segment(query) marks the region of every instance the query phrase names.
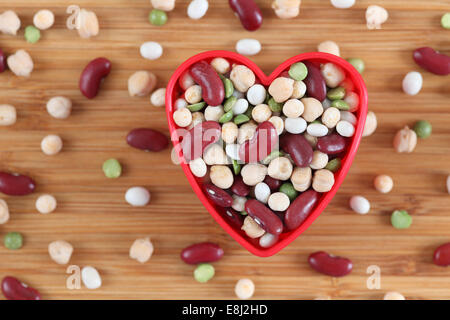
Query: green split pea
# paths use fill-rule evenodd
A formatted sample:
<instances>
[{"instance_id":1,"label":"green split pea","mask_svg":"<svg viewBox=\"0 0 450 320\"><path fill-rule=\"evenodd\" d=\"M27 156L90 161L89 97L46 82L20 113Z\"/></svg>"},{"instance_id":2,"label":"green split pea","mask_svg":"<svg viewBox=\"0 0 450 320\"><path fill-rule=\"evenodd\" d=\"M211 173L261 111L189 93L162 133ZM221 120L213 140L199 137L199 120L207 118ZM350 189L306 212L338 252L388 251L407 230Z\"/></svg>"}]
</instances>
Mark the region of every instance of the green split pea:
<instances>
[{"instance_id":1,"label":"green split pea","mask_svg":"<svg viewBox=\"0 0 450 320\"><path fill-rule=\"evenodd\" d=\"M167 21L168 20L166 12L165 12L161 10L154 9L150 12L149 17L149 22L153 25L160 26L164 25Z\"/></svg>"},{"instance_id":2,"label":"green split pea","mask_svg":"<svg viewBox=\"0 0 450 320\"><path fill-rule=\"evenodd\" d=\"M297 81L301 81L305 79L306 78L308 74L308 70L305 64L301 62L292 64L288 72L289 76L293 79Z\"/></svg>"},{"instance_id":3,"label":"green split pea","mask_svg":"<svg viewBox=\"0 0 450 320\"><path fill-rule=\"evenodd\" d=\"M195 270L194 271L194 276L195 280L201 283L203 283L207 282L211 279L212 279L215 273L215 269L214 268L211 264L205 264L199 264Z\"/></svg>"},{"instance_id":4,"label":"green split pea","mask_svg":"<svg viewBox=\"0 0 450 320\"><path fill-rule=\"evenodd\" d=\"M121 165L119 161L115 159L107 159L103 164L103 171L106 177L109 178L116 178L120 177L121 173L122 173L122 169Z\"/></svg>"},{"instance_id":5,"label":"green split pea","mask_svg":"<svg viewBox=\"0 0 450 320\"><path fill-rule=\"evenodd\" d=\"M21 234L17 232L10 232L5 236L4 241L4 243L5 247L11 250L16 250L21 248L23 244L23 238Z\"/></svg>"},{"instance_id":6,"label":"green split pea","mask_svg":"<svg viewBox=\"0 0 450 320\"><path fill-rule=\"evenodd\" d=\"M40 34L40 30L33 26L28 26L25 28L25 32L24 34L26 41L33 44L39 41L41 35Z\"/></svg>"},{"instance_id":7,"label":"green split pea","mask_svg":"<svg viewBox=\"0 0 450 320\"><path fill-rule=\"evenodd\" d=\"M396 210L392 213L391 218L391 223L394 228L399 229L405 229L409 228L412 223L412 218L408 213L406 210Z\"/></svg>"}]
</instances>

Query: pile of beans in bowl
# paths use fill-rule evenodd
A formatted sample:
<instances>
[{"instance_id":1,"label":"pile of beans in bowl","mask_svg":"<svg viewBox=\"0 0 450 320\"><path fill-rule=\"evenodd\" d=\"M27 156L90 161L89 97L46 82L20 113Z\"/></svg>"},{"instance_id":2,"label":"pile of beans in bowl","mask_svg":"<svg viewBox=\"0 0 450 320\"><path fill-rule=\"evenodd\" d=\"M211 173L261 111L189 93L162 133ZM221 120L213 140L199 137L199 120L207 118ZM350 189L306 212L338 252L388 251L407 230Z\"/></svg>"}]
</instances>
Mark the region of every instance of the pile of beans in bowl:
<instances>
[{"instance_id":1,"label":"pile of beans in bowl","mask_svg":"<svg viewBox=\"0 0 450 320\"><path fill-rule=\"evenodd\" d=\"M184 158L194 176L199 178L206 194L233 227L253 239L259 239L259 246L266 248L276 243L282 233L291 231L299 227L314 209L321 195L331 190L335 182L334 174L340 169L340 159L344 154L350 138L354 135L357 118L353 113L358 109L359 97L343 70L333 63L309 61L295 63L273 80L267 88L259 83L253 71L244 65L231 62L223 58L215 58L210 61L201 61L194 64L179 79L181 93L174 103L173 119L178 128L176 132L181 141L179 145Z\"/></svg>"}]
</instances>

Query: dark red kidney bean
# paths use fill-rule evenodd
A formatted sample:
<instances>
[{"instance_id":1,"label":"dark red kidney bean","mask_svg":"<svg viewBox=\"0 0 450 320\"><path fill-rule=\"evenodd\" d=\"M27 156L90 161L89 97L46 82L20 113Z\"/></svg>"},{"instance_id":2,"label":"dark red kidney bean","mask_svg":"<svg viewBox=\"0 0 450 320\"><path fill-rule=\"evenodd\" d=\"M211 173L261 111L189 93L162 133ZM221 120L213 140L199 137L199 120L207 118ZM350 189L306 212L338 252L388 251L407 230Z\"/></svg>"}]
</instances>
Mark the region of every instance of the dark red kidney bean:
<instances>
[{"instance_id":1,"label":"dark red kidney bean","mask_svg":"<svg viewBox=\"0 0 450 320\"><path fill-rule=\"evenodd\" d=\"M111 63L108 59L104 58L97 58L88 63L88 64L84 69L80 77L79 82L79 87L82 94L89 99L93 99L98 93L102 80L110 73L111 67Z\"/></svg>"},{"instance_id":2,"label":"dark red kidney bean","mask_svg":"<svg viewBox=\"0 0 450 320\"><path fill-rule=\"evenodd\" d=\"M439 266L450 266L450 243L447 243L440 246L435 250L433 258L434 264L438 265Z\"/></svg>"},{"instance_id":3,"label":"dark red kidney bean","mask_svg":"<svg viewBox=\"0 0 450 320\"><path fill-rule=\"evenodd\" d=\"M169 141L167 137L162 133L153 129L147 128L137 128L129 132L126 139L128 144L133 147L141 150L157 152L165 149L168 145Z\"/></svg>"},{"instance_id":4,"label":"dark red kidney bean","mask_svg":"<svg viewBox=\"0 0 450 320\"><path fill-rule=\"evenodd\" d=\"M203 99L208 105L213 106L217 106L223 103L225 93L224 86L222 81L217 73L211 65L205 61L200 61L192 66L190 70L191 75L195 82L201 86L202 90L202 95Z\"/></svg>"},{"instance_id":5,"label":"dark red kidney bean","mask_svg":"<svg viewBox=\"0 0 450 320\"><path fill-rule=\"evenodd\" d=\"M0 49L0 73L5 71L6 69L6 56L3 51L4 50Z\"/></svg>"},{"instance_id":6,"label":"dark red kidney bean","mask_svg":"<svg viewBox=\"0 0 450 320\"><path fill-rule=\"evenodd\" d=\"M231 207L233 200L232 196L222 189L210 183L206 183L205 185L204 183L204 189L208 198L212 200L215 204L221 207Z\"/></svg>"},{"instance_id":7,"label":"dark red kidney bean","mask_svg":"<svg viewBox=\"0 0 450 320\"><path fill-rule=\"evenodd\" d=\"M262 14L260 9L254 0L229 0L229 4L232 9L238 16L244 28L249 31L254 31L260 28L262 24L263 18Z\"/></svg>"},{"instance_id":8,"label":"dark red kidney bean","mask_svg":"<svg viewBox=\"0 0 450 320\"><path fill-rule=\"evenodd\" d=\"M231 208L223 208L223 211L219 211L219 212L224 219L235 229L240 231L243 224L244 218L245 217L233 209Z\"/></svg>"},{"instance_id":9,"label":"dark red kidney bean","mask_svg":"<svg viewBox=\"0 0 450 320\"><path fill-rule=\"evenodd\" d=\"M326 97L327 89L325 80L322 75L320 69L309 61L302 62L305 64L308 70L308 74L304 81L306 85L307 89L307 96L315 98L320 101L324 101Z\"/></svg>"},{"instance_id":10,"label":"dark red kidney bean","mask_svg":"<svg viewBox=\"0 0 450 320\"><path fill-rule=\"evenodd\" d=\"M309 215L313 210L315 206L319 199L319 193L311 189L305 192L304 192L297 197L290 205L286 211L285 215L284 220L285 225L288 230L293 230L299 227Z\"/></svg>"},{"instance_id":11,"label":"dark red kidney bean","mask_svg":"<svg viewBox=\"0 0 450 320\"><path fill-rule=\"evenodd\" d=\"M346 258L342 257L334 256L322 251L320 251L311 254L308 258L308 262L313 269L321 273L334 277L340 277L344 276L348 274L352 271L353 266L352 261Z\"/></svg>"},{"instance_id":12,"label":"dark red kidney bean","mask_svg":"<svg viewBox=\"0 0 450 320\"><path fill-rule=\"evenodd\" d=\"M194 264L214 262L222 258L224 252L222 248L218 245L214 243L208 242L203 242L201 243L197 243L187 247L181 251L180 257L183 261L188 264Z\"/></svg>"},{"instance_id":13,"label":"dark red kidney bean","mask_svg":"<svg viewBox=\"0 0 450 320\"><path fill-rule=\"evenodd\" d=\"M303 135L291 134L284 134L280 140L280 145L281 149L290 155L295 164L299 167L308 167L312 161L313 157L313 149L309 143Z\"/></svg>"},{"instance_id":14,"label":"dark red kidney bean","mask_svg":"<svg viewBox=\"0 0 450 320\"><path fill-rule=\"evenodd\" d=\"M263 229L267 232L274 235L279 235L283 230L283 224L279 217L268 208L262 203L258 201L253 199L248 199L245 204L245 210L251 218L253 218L260 226Z\"/></svg>"},{"instance_id":15,"label":"dark red kidney bean","mask_svg":"<svg viewBox=\"0 0 450 320\"><path fill-rule=\"evenodd\" d=\"M417 49L413 53L413 58L418 65L427 70L435 74L440 75L446 75L450 74L450 56L437 52L433 48L429 47L422 47Z\"/></svg>"},{"instance_id":16,"label":"dark red kidney bean","mask_svg":"<svg viewBox=\"0 0 450 320\"><path fill-rule=\"evenodd\" d=\"M35 289L26 285L15 278L10 276L6 276L2 281L1 286L3 294L7 300L41 300L40 293Z\"/></svg>"},{"instance_id":17,"label":"dark red kidney bean","mask_svg":"<svg viewBox=\"0 0 450 320\"><path fill-rule=\"evenodd\" d=\"M318 150L329 155L333 155L338 154L344 151L346 147L346 145L347 139L336 133L332 133L332 134L322 137L318 138L317 145L318 146L316 146Z\"/></svg>"},{"instance_id":18,"label":"dark red kidney bean","mask_svg":"<svg viewBox=\"0 0 450 320\"><path fill-rule=\"evenodd\" d=\"M250 192L250 187L246 185L243 181L242 176L238 175L240 176L235 176L233 184L231 187L231 191L235 194L239 196L243 197L247 196Z\"/></svg>"},{"instance_id":19,"label":"dark red kidney bean","mask_svg":"<svg viewBox=\"0 0 450 320\"><path fill-rule=\"evenodd\" d=\"M264 184L265 182L269 187L271 191L275 191L278 190L282 183L280 180L273 178L268 175L267 175L264 180Z\"/></svg>"},{"instance_id":20,"label":"dark red kidney bean","mask_svg":"<svg viewBox=\"0 0 450 320\"><path fill-rule=\"evenodd\" d=\"M5 172L0 172L0 192L8 195L17 196L21 196L26 195L32 193L35 189L36 185L33 179L27 176L18 174L13 174Z\"/></svg>"},{"instance_id":21,"label":"dark red kidney bean","mask_svg":"<svg viewBox=\"0 0 450 320\"><path fill-rule=\"evenodd\" d=\"M216 142L220 139L221 135L221 126L218 122L214 121L205 121L198 124L192 128L189 131L185 131L181 145L183 151L183 155L187 163L188 162L202 156L204 150L211 144Z\"/></svg>"},{"instance_id":22,"label":"dark red kidney bean","mask_svg":"<svg viewBox=\"0 0 450 320\"><path fill-rule=\"evenodd\" d=\"M259 124L252 139L248 140L241 145L239 149L239 158L247 163L252 162L256 162L260 161L264 159L271 153L278 143L278 134L276 129L272 123L268 121L265 121Z\"/></svg>"}]
</instances>

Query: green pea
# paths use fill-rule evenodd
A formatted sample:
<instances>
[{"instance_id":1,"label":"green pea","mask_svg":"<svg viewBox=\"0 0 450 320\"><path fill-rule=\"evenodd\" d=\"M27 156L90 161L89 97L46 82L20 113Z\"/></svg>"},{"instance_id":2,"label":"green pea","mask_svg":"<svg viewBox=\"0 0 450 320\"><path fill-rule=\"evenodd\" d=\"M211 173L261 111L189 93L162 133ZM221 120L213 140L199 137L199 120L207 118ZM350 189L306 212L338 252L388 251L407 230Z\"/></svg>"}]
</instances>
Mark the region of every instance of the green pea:
<instances>
[{"instance_id":1,"label":"green pea","mask_svg":"<svg viewBox=\"0 0 450 320\"><path fill-rule=\"evenodd\" d=\"M240 173L241 169L241 164L239 164L237 160L233 160L232 163L234 174L237 175Z\"/></svg>"},{"instance_id":2,"label":"green pea","mask_svg":"<svg viewBox=\"0 0 450 320\"><path fill-rule=\"evenodd\" d=\"M245 211L246 210L240 212L240 214L244 216L247 216L249 214Z\"/></svg>"},{"instance_id":3,"label":"green pea","mask_svg":"<svg viewBox=\"0 0 450 320\"><path fill-rule=\"evenodd\" d=\"M333 173L338 171L340 169L341 165L341 160L340 158L337 158L330 160L326 166L325 169L327 169L333 172Z\"/></svg>"},{"instance_id":4,"label":"green pea","mask_svg":"<svg viewBox=\"0 0 450 320\"><path fill-rule=\"evenodd\" d=\"M342 100L345 96L346 92L345 88L341 87L336 87L338 88L330 89L327 93L327 98L331 100Z\"/></svg>"},{"instance_id":5,"label":"green pea","mask_svg":"<svg viewBox=\"0 0 450 320\"><path fill-rule=\"evenodd\" d=\"M350 109L350 107L347 102L346 102L343 100L335 100L331 102L331 107L334 107L340 110L344 110L346 111Z\"/></svg>"},{"instance_id":6,"label":"green pea","mask_svg":"<svg viewBox=\"0 0 450 320\"><path fill-rule=\"evenodd\" d=\"M225 102L224 105L224 111L227 112L231 110L232 110L233 107L237 100L238 99L234 96L229 97Z\"/></svg>"},{"instance_id":7,"label":"green pea","mask_svg":"<svg viewBox=\"0 0 450 320\"><path fill-rule=\"evenodd\" d=\"M301 62L300 62L292 65L291 66L288 73L291 78L297 81L300 81L305 79L308 73L308 70L305 64Z\"/></svg>"},{"instance_id":8,"label":"green pea","mask_svg":"<svg viewBox=\"0 0 450 320\"><path fill-rule=\"evenodd\" d=\"M103 164L103 171L106 177L109 178L116 178L120 177L121 173L122 173L122 169L121 165L119 161L115 159L107 159Z\"/></svg>"},{"instance_id":9,"label":"green pea","mask_svg":"<svg viewBox=\"0 0 450 320\"><path fill-rule=\"evenodd\" d=\"M233 112L234 111L230 110L220 117L219 122L220 123L225 123L231 121L233 117Z\"/></svg>"},{"instance_id":10,"label":"green pea","mask_svg":"<svg viewBox=\"0 0 450 320\"><path fill-rule=\"evenodd\" d=\"M443 15L441 19L441 23L442 27L446 29L450 29L450 12L448 12Z\"/></svg>"},{"instance_id":11,"label":"green pea","mask_svg":"<svg viewBox=\"0 0 450 320\"><path fill-rule=\"evenodd\" d=\"M419 138L427 138L431 135L432 131L432 127L430 123L428 121L424 120L421 120L416 122L413 129L416 133Z\"/></svg>"},{"instance_id":12,"label":"green pea","mask_svg":"<svg viewBox=\"0 0 450 320\"><path fill-rule=\"evenodd\" d=\"M23 238L21 234L17 232L10 232L5 235L4 242L5 247L11 250L16 250L21 248L23 244Z\"/></svg>"},{"instance_id":13,"label":"green pea","mask_svg":"<svg viewBox=\"0 0 450 320\"><path fill-rule=\"evenodd\" d=\"M192 112L196 112L202 110L206 105L206 103L204 102L200 102L195 104L193 104L186 107Z\"/></svg>"},{"instance_id":14,"label":"green pea","mask_svg":"<svg viewBox=\"0 0 450 320\"><path fill-rule=\"evenodd\" d=\"M214 268L211 264L205 264L199 264L195 270L194 271L194 276L195 280L201 283L205 283L212 279L215 273L215 269Z\"/></svg>"},{"instance_id":15,"label":"green pea","mask_svg":"<svg viewBox=\"0 0 450 320\"><path fill-rule=\"evenodd\" d=\"M149 17L149 22L153 25L160 26L165 25L168 19L166 12L165 12L161 10L154 9L150 12Z\"/></svg>"},{"instance_id":16,"label":"green pea","mask_svg":"<svg viewBox=\"0 0 450 320\"><path fill-rule=\"evenodd\" d=\"M234 87L232 81L230 79L226 78L223 77L223 81L225 93L225 98L229 98L233 95L234 91Z\"/></svg>"},{"instance_id":17,"label":"green pea","mask_svg":"<svg viewBox=\"0 0 450 320\"><path fill-rule=\"evenodd\" d=\"M237 125L239 125L247 122L250 121L250 118L244 114L241 114L237 115L234 119L234 123Z\"/></svg>"},{"instance_id":18,"label":"green pea","mask_svg":"<svg viewBox=\"0 0 450 320\"><path fill-rule=\"evenodd\" d=\"M359 58L350 58L346 60L355 67L354 68L360 73L360 74L364 72L365 68L365 64L363 60Z\"/></svg>"},{"instance_id":19,"label":"green pea","mask_svg":"<svg viewBox=\"0 0 450 320\"><path fill-rule=\"evenodd\" d=\"M268 104L268 105L272 112L281 112L282 108L282 104L276 102L273 97L269 99Z\"/></svg>"},{"instance_id":20,"label":"green pea","mask_svg":"<svg viewBox=\"0 0 450 320\"><path fill-rule=\"evenodd\" d=\"M39 41L41 35L40 34L40 30L35 27L30 25L25 28L25 34L24 34L26 41L33 44Z\"/></svg>"},{"instance_id":21,"label":"green pea","mask_svg":"<svg viewBox=\"0 0 450 320\"><path fill-rule=\"evenodd\" d=\"M408 213L406 210L396 210L392 213L391 218L391 223L394 228L399 229L405 229L409 228L412 223L412 218Z\"/></svg>"},{"instance_id":22,"label":"green pea","mask_svg":"<svg viewBox=\"0 0 450 320\"><path fill-rule=\"evenodd\" d=\"M292 201L297 197L298 193L293 186L293 184L289 182L285 182L280 186L279 191L286 194L290 200L291 201Z\"/></svg>"},{"instance_id":23,"label":"green pea","mask_svg":"<svg viewBox=\"0 0 450 320\"><path fill-rule=\"evenodd\" d=\"M271 152L262 162L264 165L268 165L273 159L280 157L284 155L284 153L278 150L275 150Z\"/></svg>"}]
</instances>

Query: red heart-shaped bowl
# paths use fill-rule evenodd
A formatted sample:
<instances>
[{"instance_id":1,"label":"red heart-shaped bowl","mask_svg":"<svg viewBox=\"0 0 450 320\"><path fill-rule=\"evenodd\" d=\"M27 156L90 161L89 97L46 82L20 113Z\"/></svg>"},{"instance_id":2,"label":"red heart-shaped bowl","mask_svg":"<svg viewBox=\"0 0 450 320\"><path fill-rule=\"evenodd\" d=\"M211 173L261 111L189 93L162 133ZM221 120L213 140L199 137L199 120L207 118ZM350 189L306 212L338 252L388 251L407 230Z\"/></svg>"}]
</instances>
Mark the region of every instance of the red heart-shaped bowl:
<instances>
[{"instance_id":1,"label":"red heart-shaped bowl","mask_svg":"<svg viewBox=\"0 0 450 320\"><path fill-rule=\"evenodd\" d=\"M270 75L266 76L254 62L239 54L227 51L207 51L191 57L179 66L172 76L166 89L166 110L171 137L174 147L177 147L180 141L176 132L178 128L173 120L174 102L183 92L178 81L181 75L197 62L203 60L210 62L213 58L220 57L226 58L231 63L243 64L252 70L259 82L266 87L284 71L289 69L292 64L306 60L315 63L322 63L331 62L341 67L345 72L347 77L354 85L354 92L359 95L359 107L356 112L357 122L355 133L351 139L345 155L342 159L341 167L335 174L335 183L330 191L322 194L316 207L301 225L296 229L280 235L277 243L271 247L267 248L260 247L257 242L249 238L240 230L235 229L223 217L223 208L219 208L206 197L201 186L202 180L194 176L185 161L181 161L181 166L190 184L200 200L212 216L227 233L245 248L255 255L263 257L274 255L294 240L311 225L314 220L319 216L334 196L344 179L352 163L361 139L367 112L368 97L367 92L363 79L354 67L344 59L334 55L318 52L305 53L297 55L280 64ZM182 160L182 151L179 147L178 157Z\"/></svg>"}]
</instances>

